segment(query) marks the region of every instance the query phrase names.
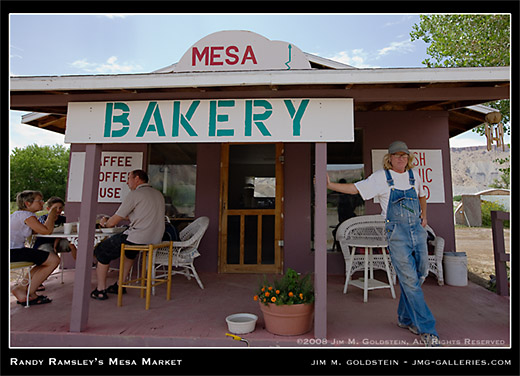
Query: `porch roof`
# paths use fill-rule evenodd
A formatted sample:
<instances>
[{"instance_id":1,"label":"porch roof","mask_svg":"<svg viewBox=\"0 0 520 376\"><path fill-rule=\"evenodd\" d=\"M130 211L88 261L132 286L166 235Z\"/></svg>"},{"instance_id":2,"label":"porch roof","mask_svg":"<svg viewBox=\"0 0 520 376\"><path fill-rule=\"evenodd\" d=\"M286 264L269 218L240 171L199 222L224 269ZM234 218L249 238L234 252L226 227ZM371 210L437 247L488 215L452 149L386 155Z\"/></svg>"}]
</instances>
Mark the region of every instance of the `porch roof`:
<instances>
[{"instance_id":1,"label":"porch roof","mask_svg":"<svg viewBox=\"0 0 520 376\"><path fill-rule=\"evenodd\" d=\"M222 98L295 97L327 97L354 98L355 112L376 111L449 111L450 138L483 123L485 114L467 107L501 99L508 99L510 94L510 67L461 67L457 68L381 68L359 69L317 69L286 71L251 71L168 73L158 72L140 74L11 77L10 88L11 109L51 114L26 123L61 133L65 133L65 120L68 102L162 100L199 98L204 99Z\"/></svg>"}]
</instances>

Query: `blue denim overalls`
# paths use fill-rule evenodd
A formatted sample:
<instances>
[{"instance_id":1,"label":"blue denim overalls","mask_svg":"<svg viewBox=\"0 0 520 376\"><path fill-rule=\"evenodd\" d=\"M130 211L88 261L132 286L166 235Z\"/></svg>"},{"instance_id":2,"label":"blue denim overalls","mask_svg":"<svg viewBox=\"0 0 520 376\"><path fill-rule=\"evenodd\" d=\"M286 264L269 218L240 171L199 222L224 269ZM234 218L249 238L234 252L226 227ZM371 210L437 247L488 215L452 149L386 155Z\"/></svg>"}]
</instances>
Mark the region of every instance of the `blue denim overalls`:
<instances>
[{"instance_id":1,"label":"blue denim overalls","mask_svg":"<svg viewBox=\"0 0 520 376\"><path fill-rule=\"evenodd\" d=\"M390 256L398 278L401 292L398 310L398 319L401 324L416 326L420 334L429 333L438 336L435 327L435 320L425 301L421 286L428 273L427 231L422 227L420 215L421 210L417 193L414 188L415 180L412 170L408 171L411 188L407 190L401 190L394 188L394 182L389 171L385 169L387 183L391 189L387 210L386 231Z\"/></svg>"}]
</instances>

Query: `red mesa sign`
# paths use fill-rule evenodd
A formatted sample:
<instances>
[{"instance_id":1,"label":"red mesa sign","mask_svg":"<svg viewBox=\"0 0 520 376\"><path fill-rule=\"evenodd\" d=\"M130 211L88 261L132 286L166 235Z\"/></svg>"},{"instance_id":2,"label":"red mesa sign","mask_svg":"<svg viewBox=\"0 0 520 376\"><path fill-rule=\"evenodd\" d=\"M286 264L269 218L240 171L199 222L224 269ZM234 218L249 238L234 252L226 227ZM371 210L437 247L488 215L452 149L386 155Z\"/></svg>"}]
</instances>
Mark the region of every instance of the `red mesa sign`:
<instances>
[{"instance_id":1,"label":"red mesa sign","mask_svg":"<svg viewBox=\"0 0 520 376\"><path fill-rule=\"evenodd\" d=\"M309 61L300 49L290 43L279 41L272 41L260 35L247 31L221 31L206 36L193 45L183 56L174 68L175 72L210 71L243 70L273 70L310 69Z\"/></svg>"},{"instance_id":2,"label":"red mesa sign","mask_svg":"<svg viewBox=\"0 0 520 376\"><path fill-rule=\"evenodd\" d=\"M192 66L196 67L198 62L203 62L204 65L221 66L225 63L228 65L234 65L240 62L241 66L245 64L247 60L251 60L252 63L256 65L257 61L252 46L248 45L242 53L238 46L228 46L227 48L223 46L216 46L206 47L201 51L196 47L192 47Z\"/></svg>"}]
</instances>

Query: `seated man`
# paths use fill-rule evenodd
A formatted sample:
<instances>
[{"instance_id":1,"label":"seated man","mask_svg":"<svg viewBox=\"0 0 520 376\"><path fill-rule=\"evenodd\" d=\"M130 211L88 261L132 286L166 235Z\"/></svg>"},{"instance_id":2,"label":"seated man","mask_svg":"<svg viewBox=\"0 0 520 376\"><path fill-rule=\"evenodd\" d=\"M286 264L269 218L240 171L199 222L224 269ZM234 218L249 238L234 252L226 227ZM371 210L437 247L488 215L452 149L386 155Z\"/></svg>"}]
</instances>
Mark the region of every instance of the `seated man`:
<instances>
[{"instance_id":1,"label":"seated man","mask_svg":"<svg viewBox=\"0 0 520 376\"><path fill-rule=\"evenodd\" d=\"M131 191L126 195L116 213L111 218L103 217L100 221L100 227L115 227L121 220L127 219L131 222L128 229L122 233L114 235L98 244L94 251L98 262L96 270L97 278L97 288L91 293L91 297L98 300L108 299L107 292L117 294L118 290L117 282L107 288L106 281L110 262L120 257L121 244L153 244L161 242L165 229L165 203L163 194L148 184L148 175L142 170L135 170L129 173L127 184ZM128 251L125 255L123 272L127 276L137 255L137 251Z\"/></svg>"}]
</instances>

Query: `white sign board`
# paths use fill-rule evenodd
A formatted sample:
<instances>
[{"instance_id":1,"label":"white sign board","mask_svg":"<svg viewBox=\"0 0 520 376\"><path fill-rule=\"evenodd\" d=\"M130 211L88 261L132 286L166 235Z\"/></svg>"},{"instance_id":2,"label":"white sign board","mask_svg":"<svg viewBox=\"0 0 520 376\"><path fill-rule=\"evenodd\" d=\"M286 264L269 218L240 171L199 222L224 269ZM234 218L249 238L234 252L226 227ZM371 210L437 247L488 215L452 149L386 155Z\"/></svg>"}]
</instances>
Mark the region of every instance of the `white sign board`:
<instances>
[{"instance_id":1,"label":"white sign board","mask_svg":"<svg viewBox=\"0 0 520 376\"><path fill-rule=\"evenodd\" d=\"M100 102L78 103L69 103L65 139L65 143L151 143L186 142L207 143L220 142L348 142L354 140L354 112L353 99L348 98L272 99L263 99L176 100L160 101Z\"/></svg>"},{"instance_id":2,"label":"white sign board","mask_svg":"<svg viewBox=\"0 0 520 376\"><path fill-rule=\"evenodd\" d=\"M441 150L418 150L410 149L410 152L415 155L414 168L417 169L423 184L425 190L428 203L445 203L445 195L443 173L442 154ZM387 154L387 150L376 149L372 151L372 166L374 172L383 168L383 157Z\"/></svg>"},{"instance_id":3,"label":"white sign board","mask_svg":"<svg viewBox=\"0 0 520 376\"><path fill-rule=\"evenodd\" d=\"M209 35L201 39L188 49L173 69L177 72L209 71L252 70L275 70L312 69L306 55L297 47L284 41L272 41L258 34L248 31L221 31Z\"/></svg>"},{"instance_id":4,"label":"white sign board","mask_svg":"<svg viewBox=\"0 0 520 376\"><path fill-rule=\"evenodd\" d=\"M101 157L99 179L98 202L105 203L109 202L120 203L129 191L127 184L127 177L128 173L134 170L143 168L143 152L102 152ZM85 163L85 152L71 152L69 173L67 201L72 202L80 202L82 199L82 193Z\"/></svg>"}]
</instances>

